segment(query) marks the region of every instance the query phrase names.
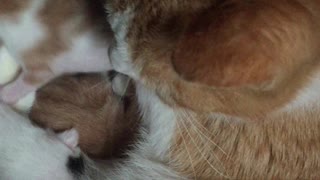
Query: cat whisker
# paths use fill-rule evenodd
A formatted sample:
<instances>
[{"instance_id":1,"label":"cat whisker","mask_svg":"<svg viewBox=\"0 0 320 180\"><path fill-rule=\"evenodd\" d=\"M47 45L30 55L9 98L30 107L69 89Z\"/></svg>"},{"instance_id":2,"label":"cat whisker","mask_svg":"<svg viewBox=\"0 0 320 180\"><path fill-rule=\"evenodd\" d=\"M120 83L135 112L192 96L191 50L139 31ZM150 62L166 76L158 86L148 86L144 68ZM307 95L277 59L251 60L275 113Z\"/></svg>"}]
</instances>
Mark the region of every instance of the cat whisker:
<instances>
[{"instance_id":1,"label":"cat whisker","mask_svg":"<svg viewBox=\"0 0 320 180\"><path fill-rule=\"evenodd\" d=\"M194 165L193 161L191 157L191 155L188 149L185 138L184 138L180 125L179 121L177 124L177 125L179 132L180 136L181 135L183 142L183 143L188 154L188 155L191 165L194 175L195 180L197 180L197 176Z\"/></svg>"},{"instance_id":2,"label":"cat whisker","mask_svg":"<svg viewBox=\"0 0 320 180\"><path fill-rule=\"evenodd\" d=\"M184 112L183 115L187 116L184 119L188 120L191 126L193 127L197 134L200 138L204 145L204 150L207 146L208 147L213 151L213 149L210 145L205 139L209 140L209 142L210 142L216 147L225 155L228 157L230 156L216 143L209 137L202 132L202 131L198 129L199 128L192 123L197 120L191 114L186 112L187 111L182 111ZM221 166L223 168L225 172L227 172L223 165L222 161L220 159L217 155L213 153L214 157L217 159ZM204 140L202 137L203 135L205 138ZM194 119L189 119L189 118L193 118ZM191 115L188 115L189 114Z\"/></svg>"},{"instance_id":3,"label":"cat whisker","mask_svg":"<svg viewBox=\"0 0 320 180\"><path fill-rule=\"evenodd\" d=\"M207 130L207 128L206 128L194 118L192 114L187 112L184 110L183 109L184 114L186 114L184 118L189 121L190 124L195 128L196 132L197 132L203 136L211 143L219 149L224 155L229 156L220 146L216 143L207 135L203 132L201 130L197 125L199 125L200 126L211 136L215 136L212 133ZM197 124L196 126L194 123L196 122ZM189 119L189 118L193 118L194 119Z\"/></svg>"},{"instance_id":4,"label":"cat whisker","mask_svg":"<svg viewBox=\"0 0 320 180\"><path fill-rule=\"evenodd\" d=\"M104 80L101 80L101 81L92 86L87 90L84 92L88 92L96 88L101 85L106 83L108 81Z\"/></svg>"},{"instance_id":5,"label":"cat whisker","mask_svg":"<svg viewBox=\"0 0 320 180\"><path fill-rule=\"evenodd\" d=\"M230 179L229 176L225 175L216 168L213 165L205 156L202 152L200 148L197 145L197 144L194 139L191 135L187 127L186 128L186 124L182 121L184 120L180 120L179 118L177 118L178 122L176 123L180 123L180 121L183 126L185 130L190 138L191 142L195 145L195 147L198 151L203 159L207 162L209 166L221 176L226 178Z\"/></svg>"}]
</instances>

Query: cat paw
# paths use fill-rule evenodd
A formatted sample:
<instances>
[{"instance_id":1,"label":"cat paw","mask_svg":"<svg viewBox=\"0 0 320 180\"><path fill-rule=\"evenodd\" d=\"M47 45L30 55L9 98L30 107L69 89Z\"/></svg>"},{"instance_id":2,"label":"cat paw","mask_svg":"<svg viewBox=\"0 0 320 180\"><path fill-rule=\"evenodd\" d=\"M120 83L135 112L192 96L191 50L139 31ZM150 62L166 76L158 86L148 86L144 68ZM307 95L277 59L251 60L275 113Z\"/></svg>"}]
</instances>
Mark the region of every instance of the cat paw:
<instances>
[{"instance_id":1,"label":"cat paw","mask_svg":"<svg viewBox=\"0 0 320 180\"><path fill-rule=\"evenodd\" d=\"M138 79L138 76L135 70L135 66L133 65L132 60L128 57L130 57L129 53L129 49L127 47L126 42L116 42L118 43L113 43L109 49L109 56L112 67L116 71L127 75L134 79Z\"/></svg>"},{"instance_id":2,"label":"cat paw","mask_svg":"<svg viewBox=\"0 0 320 180\"><path fill-rule=\"evenodd\" d=\"M7 104L14 105L20 100L28 95L28 94L36 91L37 87L26 83L24 80L22 75L20 75L17 79L10 83L0 89L0 101L1 101Z\"/></svg>"},{"instance_id":3,"label":"cat paw","mask_svg":"<svg viewBox=\"0 0 320 180\"><path fill-rule=\"evenodd\" d=\"M13 105L14 108L19 111L23 113L28 113L31 109L34 103L36 96L36 92L32 92L30 93L26 96L17 101L17 103Z\"/></svg>"},{"instance_id":4,"label":"cat paw","mask_svg":"<svg viewBox=\"0 0 320 180\"><path fill-rule=\"evenodd\" d=\"M112 81L112 88L113 92L119 96L124 96L127 91L128 86L129 88L130 78L129 80L128 76L121 74L117 74Z\"/></svg>"},{"instance_id":5,"label":"cat paw","mask_svg":"<svg viewBox=\"0 0 320 180\"><path fill-rule=\"evenodd\" d=\"M0 85L4 85L13 80L19 70L19 66L13 58L9 53L7 49L3 46L1 47L0 48Z\"/></svg>"}]
</instances>

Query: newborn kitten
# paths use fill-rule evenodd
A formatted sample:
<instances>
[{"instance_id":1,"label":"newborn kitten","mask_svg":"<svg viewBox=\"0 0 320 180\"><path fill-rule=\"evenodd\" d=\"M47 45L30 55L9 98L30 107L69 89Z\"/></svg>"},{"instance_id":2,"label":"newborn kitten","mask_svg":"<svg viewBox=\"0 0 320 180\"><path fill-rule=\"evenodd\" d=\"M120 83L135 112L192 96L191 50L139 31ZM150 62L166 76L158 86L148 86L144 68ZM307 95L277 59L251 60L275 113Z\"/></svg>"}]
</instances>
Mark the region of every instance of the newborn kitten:
<instances>
[{"instance_id":1,"label":"newborn kitten","mask_svg":"<svg viewBox=\"0 0 320 180\"><path fill-rule=\"evenodd\" d=\"M22 71L15 80L4 86L0 87L0 99L7 103L13 104L23 97L45 84L52 79L58 76L66 73L85 72L96 72L105 71L111 69L108 58L108 49L112 35L108 25L105 21L105 13L100 0L94 0L90 1L84 0L15 0L0 0L0 40L7 49L13 58L21 65ZM0 56L0 67L5 69L7 59ZM6 72L2 70L0 74Z\"/></svg>"},{"instance_id":2,"label":"newborn kitten","mask_svg":"<svg viewBox=\"0 0 320 180\"><path fill-rule=\"evenodd\" d=\"M16 113L6 106L0 103L0 179L7 180L24 180L28 179L37 180L54 180L58 179L65 180L72 180L83 173L84 169L80 168L85 165L74 162L81 162L82 158L79 150L77 146L78 140L78 133L74 129L57 134L33 126L29 120Z\"/></svg>"},{"instance_id":3,"label":"newborn kitten","mask_svg":"<svg viewBox=\"0 0 320 180\"><path fill-rule=\"evenodd\" d=\"M138 110L134 93L134 86L130 88L123 97L117 95L112 91L111 82L107 79L112 78L111 72L108 78L99 74L87 74L72 76L65 76L57 79L49 83L49 84L38 90L35 102L30 112L30 117L34 122L43 127L52 129L56 131L63 131L74 127L79 133L80 137L79 144L81 150L93 158L103 159L108 158L114 158L122 155L135 138L139 124L139 117Z\"/></svg>"}]
</instances>

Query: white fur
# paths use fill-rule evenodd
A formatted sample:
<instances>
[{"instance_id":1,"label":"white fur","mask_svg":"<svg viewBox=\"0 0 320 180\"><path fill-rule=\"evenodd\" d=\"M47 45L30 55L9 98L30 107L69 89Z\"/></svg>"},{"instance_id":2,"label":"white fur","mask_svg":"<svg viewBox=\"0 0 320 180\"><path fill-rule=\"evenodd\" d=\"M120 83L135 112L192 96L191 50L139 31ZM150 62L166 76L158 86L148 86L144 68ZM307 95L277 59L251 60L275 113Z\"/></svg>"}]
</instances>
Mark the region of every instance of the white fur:
<instances>
[{"instance_id":1,"label":"white fur","mask_svg":"<svg viewBox=\"0 0 320 180\"><path fill-rule=\"evenodd\" d=\"M99 40L95 37L94 32L89 31L74 38L71 43L72 43L70 50L56 57L51 66L52 71L56 74L62 74L66 72L70 73L79 72L98 72L111 70L111 66L110 61L108 57L108 48L111 40L111 36L109 39ZM73 36L69 34L68 36Z\"/></svg>"},{"instance_id":2,"label":"white fur","mask_svg":"<svg viewBox=\"0 0 320 180\"><path fill-rule=\"evenodd\" d=\"M127 75L131 77L131 78L138 79L138 71L133 65L131 61L131 57L129 53L130 51L128 43L126 42L127 30L131 20L132 20L134 14L133 13L131 9L127 9L123 14L117 13L116 13L109 17L109 21L111 25L111 27L115 33L115 39L116 41L112 45L109 50L109 55L111 63L114 69L117 71Z\"/></svg>"},{"instance_id":3,"label":"white fur","mask_svg":"<svg viewBox=\"0 0 320 180\"><path fill-rule=\"evenodd\" d=\"M147 137L143 137L148 140L148 144L151 148L150 157L155 157L162 161L164 160L168 160L168 151L171 145L175 132L177 120L173 109L163 103L155 93L150 90L146 89L143 85L136 84L137 88L137 94L140 107L143 114L143 122L148 130Z\"/></svg>"},{"instance_id":4,"label":"white fur","mask_svg":"<svg viewBox=\"0 0 320 180\"><path fill-rule=\"evenodd\" d=\"M16 113L4 105L0 104L0 175L0 179L7 180L45 180L54 180L58 179L63 180L70 180L74 178L72 176L68 171L66 164L69 157L73 156L73 152L54 135L32 125L29 120Z\"/></svg>"}]
</instances>

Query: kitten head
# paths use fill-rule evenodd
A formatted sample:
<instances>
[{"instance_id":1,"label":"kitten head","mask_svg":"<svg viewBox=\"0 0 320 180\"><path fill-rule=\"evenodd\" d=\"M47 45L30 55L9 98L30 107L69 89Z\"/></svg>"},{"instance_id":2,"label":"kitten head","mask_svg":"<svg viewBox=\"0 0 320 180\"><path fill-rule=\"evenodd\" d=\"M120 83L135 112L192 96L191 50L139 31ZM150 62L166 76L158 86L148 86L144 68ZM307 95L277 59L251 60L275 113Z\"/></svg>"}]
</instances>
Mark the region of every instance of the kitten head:
<instances>
[{"instance_id":1,"label":"kitten head","mask_svg":"<svg viewBox=\"0 0 320 180\"><path fill-rule=\"evenodd\" d=\"M80 138L79 143L80 149L91 157L98 158L105 158L122 156L127 147L133 140L139 124L139 117L137 105L134 96L127 93L122 97L113 93L110 81L100 74L81 74L74 76L64 76L53 81L38 91L36 96L36 100L30 112L29 116L34 122L42 127L52 129L59 132L72 128L72 127L78 130Z\"/></svg>"},{"instance_id":2,"label":"kitten head","mask_svg":"<svg viewBox=\"0 0 320 180\"><path fill-rule=\"evenodd\" d=\"M319 32L313 14L301 3L294 1L270 1L266 3L262 1L186 1L164 1L160 4L153 1L127 1L127 4L117 4L116 1L111 1L107 4L107 8L110 12L109 20L113 29L116 33L117 43L111 51L111 58L116 69L131 76L149 88L155 90L164 102L174 107L187 108L194 111L207 113L216 112L239 116L250 116L264 115L286 105L293 100L299 91L309 82L308 78L314 74L319 66L317 61ZM132 61L130 66L127 65L128 59ZM128 54L122 53L125 48Z\"/></svg>"}]
</instances>

